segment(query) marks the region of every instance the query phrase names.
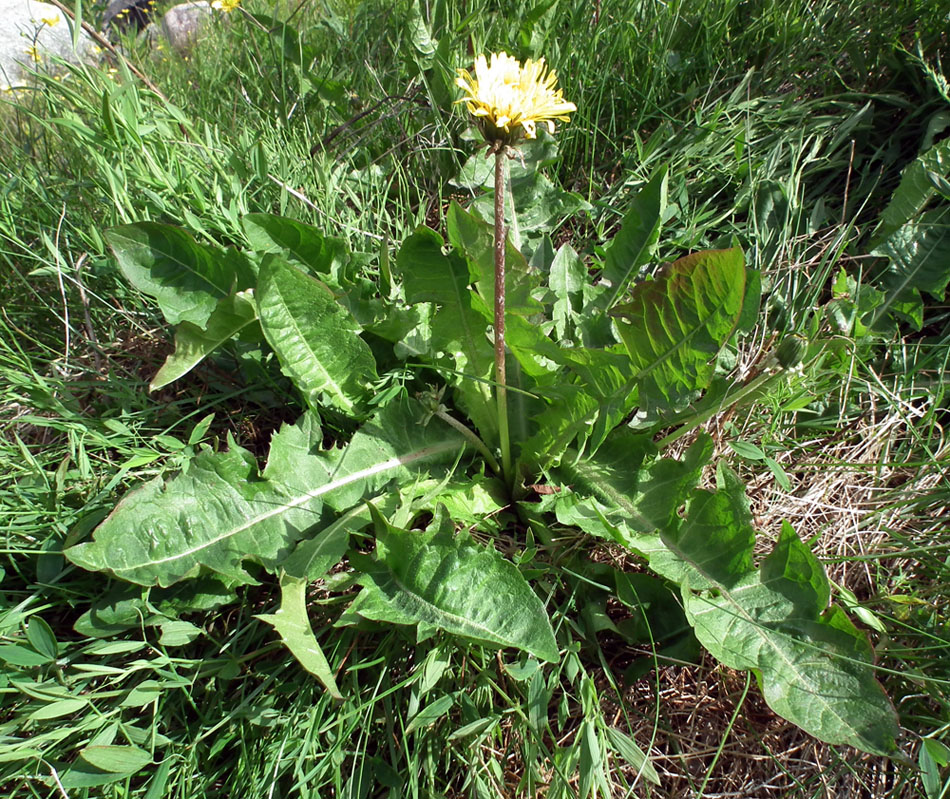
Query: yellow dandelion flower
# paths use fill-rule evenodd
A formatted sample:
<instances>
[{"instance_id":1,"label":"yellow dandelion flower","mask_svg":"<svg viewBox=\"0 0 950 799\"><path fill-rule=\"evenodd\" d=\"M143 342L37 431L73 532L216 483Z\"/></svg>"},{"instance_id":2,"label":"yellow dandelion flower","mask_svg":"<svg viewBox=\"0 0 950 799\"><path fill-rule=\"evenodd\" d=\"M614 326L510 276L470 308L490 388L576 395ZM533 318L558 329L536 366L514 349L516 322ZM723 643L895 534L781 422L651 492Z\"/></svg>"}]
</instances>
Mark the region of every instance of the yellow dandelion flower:
<instances>
[{"instance_id":1,"label":"yellow dandelion flower","mask_svg":"<svg viewBox=\"0 0 950 799\"><path fill-rule=\"evenodd\" d=\"M41 60L41 55L35 45L26 48L24 52L31 58L34 63L39 63Z\"/></svg>"},{"instance_id":2,"label":"yellow dandelion flower","mask_svg":"<svg viewBox=\"0 0 950 799\"><path fill-rule=\"evenodd\" d=\"M224 13L230 13L239 7L241 0L213 0L211 7Z\"/></svg>"},{"instance_id":3,"label":"yellow dandelion flower","mask_svg":"<svg viewBox=\"0 0 950 799\"><path fill-rule=\"evenodd\" d=\"M554 120L569 121L569 114L577 110L575 105L564 100L562 90L556 89L557 77L553 70L549 72L543 58L536 61L529 59L523 65L505 52L491 54L490 61L482 54L477 57L474 68L474 78L467 70L459 69L456 84L467 95L456 102L465 102L470 113L475 117L488 141L502 140L511 144L523 135L530 139L536 138L536 124L543 124L554 134Z\"/></svg>"}]
</instances>

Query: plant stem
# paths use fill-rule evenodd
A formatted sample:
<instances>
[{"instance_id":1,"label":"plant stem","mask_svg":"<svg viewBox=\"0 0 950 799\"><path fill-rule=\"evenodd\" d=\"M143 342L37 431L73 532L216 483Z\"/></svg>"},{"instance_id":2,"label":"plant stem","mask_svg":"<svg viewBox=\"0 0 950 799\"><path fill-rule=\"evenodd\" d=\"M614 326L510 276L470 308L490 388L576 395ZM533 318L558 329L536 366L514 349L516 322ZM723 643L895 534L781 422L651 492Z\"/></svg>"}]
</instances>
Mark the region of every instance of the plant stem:
<instances>
[{"instance_id":1,"label":"plant stem","mask_svg":"<svg viewBox=\"0 0 950 799\"><path fill-rule=\"evenodd\" d=\"M495 155L494 238L494 259L495 265L494 288L494 332L495 386L499 434L504 479L510 486L512 483L512 468L507 407L505 324L505 250L506 246L505 225L505 145L499 141L493 147Z\"/></svg>"},{"instance_id":2,"label":"plant stem","mask_svg":"<svg viewBox=\"0 0 950 799\"><path fill-rule=\"evenodd\" d=\"M478 452L482 454L491 469L501 476L502 472L497 461L483 441L471 430L446 412L441 410L435 410L434 415L451 426L466 438Z\"/></svg>"}]
</instances>

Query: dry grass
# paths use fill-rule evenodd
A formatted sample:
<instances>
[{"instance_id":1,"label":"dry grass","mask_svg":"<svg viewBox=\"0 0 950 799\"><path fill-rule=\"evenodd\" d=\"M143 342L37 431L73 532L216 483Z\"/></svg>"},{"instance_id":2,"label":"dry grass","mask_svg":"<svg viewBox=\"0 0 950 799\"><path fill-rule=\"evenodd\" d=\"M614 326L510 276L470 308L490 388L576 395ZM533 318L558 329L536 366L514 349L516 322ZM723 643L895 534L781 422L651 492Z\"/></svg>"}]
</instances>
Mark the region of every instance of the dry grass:
<instances>
[{"instance_id":1,"label":"dry grass","mask_svg":"<svg viewBox=\"0 0 950 799\"><path fill-rule=\"evenodd\" d=\"M766 799L770 797L812 797L826 799L915 795L894 793L894 765L887 760L823 744L772 713L753 684L745 697L746 676L718 665L708 658L702 665L689 667L665 667L631 687L623 698L632 707L651 708L659 701L660 720L655 732L652 724L645 724L634 735L645 749L652 741L651 758L661 777L662 786L650 794L641 789L636 795L680 799L727 797L746 799Z\"/></svg>"}]
</instances>

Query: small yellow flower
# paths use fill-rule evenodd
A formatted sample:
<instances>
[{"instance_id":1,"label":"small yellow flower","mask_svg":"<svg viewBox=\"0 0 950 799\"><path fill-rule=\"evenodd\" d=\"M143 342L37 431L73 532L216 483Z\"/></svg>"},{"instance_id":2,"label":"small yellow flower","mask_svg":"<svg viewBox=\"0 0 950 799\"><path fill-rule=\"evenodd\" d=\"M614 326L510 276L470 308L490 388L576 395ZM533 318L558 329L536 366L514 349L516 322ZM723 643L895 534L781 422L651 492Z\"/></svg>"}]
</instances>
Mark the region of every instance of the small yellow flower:
<instances>
[{"instance_id":1,"label":"small yellow flower","mask_svg":"<svg viewBox=\"0 0 950 799\"><path fill-rule=\"evenodd\" d=\"M23 51L32 59L34 63L39 63L41 60L41 56L37 49L36 45L33 45L27 48Z\"/></svg>"},{"instance_id":2,"label":"small yellow flower","mask_svg":"<svg viewBox=\"0 0 950 799\"><path fill-rule=\"evenodd\" d=\"M61 16L57 15L52 17L45 17L40 19L41 22L47 26L52 27L56 25L60 22L60 17Z\"/></svg>"},{"instance_id":3,"label":"small yellow flower","mask_svg":"<svg viewBox=\"0 0 950 799\"><path fill-rule=\"evenodd\" d=\"M555 89L557 81L556 73L548 70L543 58L536 61L529 59L523 65L505 52L491 54L489 62L484 55L478 55L474 68L474 78L467 70L459 69L456 84L467 95L456 102L465 102L470 113L475 117L488 141L502 140L511 144L523 135L530 139L535 139L537 123L545 124L551 134L555 132L554 120L569 121L569 114L577 110L575 105L564 100L561 89Z\"/></svg>"},{"instance_id":4,"label":"small yellow flower","mask_svg":"<svg viewBox=\"0 0 950 799\"><path fill-rule=\"evenodd\" d=\"M239 7L241 0L213 0L211 7L224 13L230 13Z\"/></svg>"}]
</instances>

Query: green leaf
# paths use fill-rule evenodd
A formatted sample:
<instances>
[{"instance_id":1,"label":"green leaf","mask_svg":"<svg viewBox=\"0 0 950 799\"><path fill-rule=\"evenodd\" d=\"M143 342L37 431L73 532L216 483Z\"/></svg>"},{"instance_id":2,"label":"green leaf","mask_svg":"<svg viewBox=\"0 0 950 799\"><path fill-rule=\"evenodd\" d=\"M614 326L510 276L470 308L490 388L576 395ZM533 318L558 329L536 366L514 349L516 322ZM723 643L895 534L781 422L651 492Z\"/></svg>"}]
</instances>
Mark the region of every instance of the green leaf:
<instances>
[{"instance_id":1,"label":"green leaf","mask_svg":"<svg viewBox=\"0 0 950 799\"><path fill-rule=\"evenodd\" d=\"M369 512L362 506L350 511L313 537L301 542L294 551L282 564L285 573L291 576L313 581L321 578L344 557L349 541L349 533L370 523Z\"/></svg>"},{"instance_id":2,"label":"green leaf","mask_svg":"<svg viewBox=\"0 0 950 799\"><path fill-rule=\"evenodd\" d=\"M208 355L224 343L239 334L241 330L257 321L257 311L252 292L248 290L220 299L204 328L189 322L182 322L176 330L175 341L175 351L170 355L151 381L149 390L154 391L171 383L186 374Z\"/></svg>"},{"instance_id":3,"label":"green leaf","mask_svg":"<svg viewBox=\"0 0 950 799\"><path fill-rule=\"evenodd\" d=\"M637 285L629 302L615 307L611 312L617 319L617 328L629 355L640 389L640 401L675 410L688 403L696 393L707 386L714 372L715 357L736 326L743 306L745 275L742 252L737 247L726 250L698 252L678 260L654 279Z\"/></svg>"},{"instance_id":4,"label":"green leaf","mask_svg":"<svg viewBox=\"0 0 950 799\"><path fill-rule=\"evenodd\" d=\"M431 321L431 348L435 363L449 367L458 374L447 373L446 379L459 393L459 403L475 424L484 438L497 437L496 411L489 381L494 365L492 346L487 337L486 319L473 306L473 293L469 287L471 280L467 263L456 254L445 255L442 250L445 242L436 232L427 228L419 228L403 243L395 261L403 277L407 303L414 304L428 302L436 305Z\"/></svg>"},{"instance_id":5,"label":"green leaf","mask_svg":"<svg viewBox=\"0 0 950 799\"><path fill-rule=\"evenodd\" d=\"M341 240L324 236L317 228L285 217L264 213L253 213L242 217L242 223L247 237L252 247L259 252L276 254L316 274L334 274L341 268L345 260L346 246Z\"/></svg>"},{"instance_id":6,"label":"green leaf","mask_svg":"<svg viewBox=\"0 0 950 799\"><path fill-rule=\"evenodd\" d=\"M562 220L591 207L580 195L566 190L554 183L539 170L511 168L510 191L506 199L506 213L507 225L511 223L510 215L512 204L517 215L518 228L522 236L522 245L526 244L524 234L550 230ZM485 219L493 218L494 204L494 192L492 190L479 195L471 204L471 208Z\"/></svg>"},{"instance_id":7,"label":"green leaf","mask_svg":"<svg viewBox=\"0 0 950 799\"><path fill-rule=\"evenodd\" d=\"M536 431L521 444L519 460L531 474L540 473L563 458L574 440L588 433L601 407L598 399L578 385L570 382L545 389L544 394L550 405L534 417Z\"/></svg>"},{"instance_id":8,"label":"green leaf","mask_svg":"<svg viewBox=\"0 0 950 799\"><path fill-rule=\"evenodd\" d=\"M191 623L183 620L169 620L160 624L161 634L158 644L168 647L173 647L184 646L189 644L202 634L202 630L198 627Z\"/></svg>"},{"instance_id":9,"label":"green leaf","mask_svg":"<svg viewBox=\"0 0 950 799\"><path fill-rule=\"evenodd\" d=\"M123 275L140 291L156 300L167 321L172 324L186 321L204 329L219 300L235 291L250 288L253 284L253 275L240 259L230 258L220 251L199 244L183 229L154 222L141 222L109 229L104 235L115 255Z\"/></svg>"},{"instance_id":10,"label":"green leaf","mask_svg":"<svg viewBox=\"0 0 950 799\"><path fill-rule=\"evenodd\" d=\"M907 223L915 219L936 194L935 179L947 179L950 175L950 139L945 139L930 148L907 166L902 173L900 182L882 214L875 235L876 240L883 241L889 238Z\"/></svg>"},{"instance_id":11,"label":"green leaf","mask_svg":"<svg viewBox=\"0 0 950 799\"><path fill-rule=\"evenodd\" d=\"M277 631L288 648L301 665L321 682L333 698L339 700L343 698L337 685L331 668L313 633L307 612L306 593L307 580L291 576L285 573L280 577L281 605L275 614L258 614L258 618L272 625Z\"/></svg>"},{"instance_id":12,"label":"green leaf","mask_svg":"<svg viewBox=\"0 0 950 799\"><path fill-rule=\"evenodd\" d=\"M544 606L516 567L505 559L493 548L476 545L467 535L453 536L451 532L423 533L394 528L373 509L376 527L377 546L375 559L361 559L363 590L353 609L362 616L374 620L439 629L495 646L519 648L547 661L557 662L558 649Z\"/></svg>"},{"instance_id":13,"label":"green leaf","mask_svg":"<svg viewBox=\"0 0 950 799\"><path fill-rule=\"evenodd\" d=\"M895 753L898 730L896 714L876 678L870 662L871 652L863 636L837 607L822 609L813 601L805 602L810 587L807 576L796 573L795 566L802 563L821 568L788 526L778 544L761 569L722 594L693 594L683 587L687 614L701 643L724 664L733 668L759 670L764 698L774 711L827 743L849 745L874 754L886 755Z\"/></svg>"},{"instance_id":14,"label":"green leaf","mask_svg":"<svg viewBox=\"0 0 950 799\"><path fill-rule=\"evenodd\" d=\"M776 480L776 482L783 491L789 492L793 489L791 482L783 468L776 460L766 455L764 461L767 467L772 473Z\"/></svg>"},{"instance_id":15,"label":"green leaf","mask_svg":"<svg viewBox=\"0 0 950 799\"><path fill-rule=\"evenodd\" d=\"M568 368L575 376L572 382L564 382L563 378L553 385L547 385L534 390L549 403L545 409L533 417L534 431L521 447L521 460L533 470L542 471L560 460L575 440L579 449L599 447L613 428L620 424L638 404L639 398L627 356L622 352L577 348L559 348L549 340L535 339L533 347L536 353ZM518 349L513 345L512 350L519 355Z\"/></svg>"},{"instance_id":16,"label":"green leaf","mask_svg":"<svg viewBox=\"0 0 950 799\"><path fill-rule=\"evenodd\" d=\"M324 506L341 513L378 492L393 479L404 479L436 461L456 457L465 444L456 432L434 420L421 427L422 410L414 403L393 403L356 433L347 448L318 453L322 432L310 413L293 425L284 425L273 438L267 466L260 475L253 455L232 443L228 452L199 454L189 464L188 470L165 483L159 477L130 492L96 530L94 540L66 549L66 557L87 570L107 571L118 577L143 585L171 585L206 568L240 584L250 581L241 561L252 558L274 571L303 533L321 521Z\"/></svg>"},{"instance_id":17,"label":"green leaf","mask_svg":"<svg viewBox=\"0 0 950 799\"><path fill-rule=\"evenodd\" d=\"M556 502L556 515L561 524L575 524L587 533L608 538L616 538L614 529L649 534L671 523L677 510L697 483L711 454L712 444L708 437L700 437L686 452L681 460L667 458L653 459L655 448L649 438L622 429L615 432L596 453L578 460L566 458L552 473L553 478L568 489L560 493ZM622 538L620 542L629 544L630 538ZM647 540L654 540L655 536L643 536Z\"/></svg>"},{"instance_id":18,"label":"green leaf","mask_svg":"<svg viewBox=\"0 0 950 799\"><path fill-rule=\"evenodd\" d=\"M160 682L153 680L145 680L134 687L128 693L119 703L120 707L128 707L137 708L146 706L155 703L161 696L164 691L164 687Z\"/></svg>"},{"instance_id":19,"label":"green leaf","mask_svg":"<svg viewBox=\"0 0 950 799\"><path fill-rule=\"evenodd\" d=\"M89 764L103 771L119 774L133 774L144 768L152 762L152 758L147 752L135 746L121 745L96 746L88 746L81 750L79 756Z\"/></svg>"},{"instance_id":20,"label":"green leaf","mask_svg":"<svg viewBox=\"0 0 950 799\"><path fill-rule=\"evenodd\" d=\"M764 460L766 456L762 449L753 443L739 440L740 441L728 441L727 444L735 453L741 457L752 460Z\"/></svg>"},{"instance_id":21,"label":"green leaf","mask_svg":"<svg viewBox=\"0 0 950 799\"><path fill-rule=\"evenodd\" d=\"M633 200L630 209L625 215L620 229L606 250L603 277L610 281L612 288L606 296L605 308L611 308L625 292L629 284L636 276L638 271L651 257L658 242L663 214L666 204L668 173L664 166L640 190Z\"/></svg>"},{"instance_id":22,"label":"green leaf","mask_svg":"<svg viewBox=\"0 0 950 799\"><path fill-rule=\"evenodd\" d=\"M431 65L437 48L437 42L433 39L419 6L418 0L414 0L409 7L407 16L408 38L416 52L420 65L427 67Z\"/></svg>"},{"instance_id":23,"label":"green leaf","mask_svg":"<svg viewBox=\"0 0 950 799\"><path fill-rule=\"evenodd\" d=\"M281 48L284 58L292 64L302 67L308 67L317 56L312 47L308 47L302 40L296 28L290 25L285 21L266 14L247 12L262 28L268 32L276 45Z\"/></svg>"},{"instance_id":24,"label":"green leaf","mask_svg":"<svg viewBox=\"0 0 950 799\"><path fill-rule=\"evenodd\" d=\"M550 288L556 298L551 312L557 339L561 341L568 339L579 313L583 307L583 290L589 279L587 269L581 258L571 246L565 243L558 250L551 265L548 279Z\"/></svg>"},{"instance_id":25,"label":"green leaf","mask_svg":"<svg viewBox=\"0 0 950 799\"><path fill-rule=\"evenodd\" d=\"M51 702L30 713L27 717L32 720L46 720L60 718L71 715L88 708L90 704L86 699L64 699Z\"/></svg>"},{"instance_id":26,"label":"green leaf","mask_svg":"<svg viewBox=\"0 0 950 799\"><path fill-rule=\"evenodd\" d=\"M662 543L652 538L649 549L643 545L641 549L648 557L652 569L667 578L696 590L720 586L728 586L753 570L752 558L755 541L755 534L744 488L735 474L720 462L717 475L720 491L696 491L690 499L686 521L681 524L671 524L661 531ZM831 592L825 582L826 602ZM815 583L814 590L822 590L822 585Z\"/></svg>"},{"instance_id":27,"label":"green leaf","mask_svg":"<svg viewBox=\"0 0 950 799\"><path fill-rule=\"evenodd\" d=\"M687 508L686 520L662 533L662 548L657 546L648 554L651 568L666 577L680 582L685 611L698 639L724 666L757 672L765 700L775 712L827 743L849 745L874 754L887 755L896 751L897 717L874 674L869 643L837 606L829 606L830 587L821 565L787 523L774 549L757 570L751 567L755 537L742 485L733 474L721 466L717 492L696 491ZM642 551L644 535L634 543Z\"/></svg>"},{"instance_id":28,"label":"green leaf","mask_svg":"<svg viewBox=\"0 0 950 799\"><path fill-rule=\"evenodd\" d=\"M67 790L101 786L125 780L130 776L128 772L111 772L102 770L91 765L81 758L77 758L73 765L64 773L60 775L60 781L63 788Z\"/></svg>"},{"instance_id":29,"label":"green leaf","mask_svg":"<svg viewBox=\"0 0 950 799\"><path fill-rule=\"evenodd\" d=\"M206 435L215 417L215 413L210 413L205 416L196 424L188 438L188 445L193 446L199 443Z\"/></svg>"},{"instance_id":30,"label":"green leaf","mask_svg":"<svg viewBox=\"0 0 950 799\"><path fill-rule=\"evenodd\" d=\"M627 734L617 728L607 727L607 737L611 748L647 781L655 785L661 785L659 776L655 768L650 761L647 755L637 743Z\"/></svg>"},{"instance_id":31,"label":"green leaf","mask_svg":"<svg viewBox=\"0 0 950 799\"><path fill-rule=\"evenodd\" d=\"M580 750L578 768L578 799L587 799L590 795L593 785L603 782L603 753L594 723L585 719L581 724L575 744Z\"/></svg>"},{"instance_id":32,"label":"green leaf","mask_svg":"<svg viewBox=\"0 0 950 799\"><path fill-rule=\"evenodd\" d=\"M448 694L440 697L424 707L420 709L416 715L412 717L403 734L407 735L416 730L426 728L431 726L446 716L455 704L456 698L453 694Z\"/></svg>"},{"instance_id":33,"label":"green leaf","mask_svg":"<svg viewBox=\"0 0 950 799\"><path fill-rule=\"evenodd\" d=\"M369 385L377 379L375 361L368 346L359 336L359 327L349 313L338 304L329 290L315 279L274 256L265 256L260 269L257 297L261 325L268 342L277 354L283 370L294 382L312 408L317 409L321 398L345 413L355 415L359 407L368 397Z\"/></svg>"},{"instance_id":34,"label":"green leaf","mask_svg":"<svg viewBox=\"0 0 950 799\"><path fill-rule=\"evenodd\" d=\"M950 761L950 749L940 741L932 738L924 738L921 742L918 758L918 762L921 773L921 779L928 799L939 799L941 792L942 785L939 768L947 766Z\"/></svg>"},{"instance_id":35,"label":"green leaf","mask_svg":"<svg viewBox=\"0 0 950 799\"><path fill-rule=\"evenodd\" d=\"M895 750L896 715L875 677L868 642L839 608L830 605L830 587L821 565L786 524L778 544L757 571L753 565L755 535L742 483L721 464L717 492L693 490L683 520L677 512L689 484L696 481L709 455L709 442L693 444L682 464L664 459L650 464L644 460L643 447L631 439L612 448L605 446L593 458L559 467L554 474L573 488L558 495L555 507L559 521L613 539L648 558L651 569L680 585L687 616L700 642L725 665L758 673L767 703L779 714L826 742L851 745L871 753L888 754ZM659 535L646 530L659 527Z\"/></svg>"},{"instance_id":36,"label":"green leaf","mask_svg":"<svg viewBox=\"0 0 950 799\"><path fill-rule=\"evenodd\" d=\"M920 294L922 290L942 301L950 276L947 266L950 261L950 207L923 213L917 220L903 226L875 249L872 254L887 257L891 263L880 279L886 295L884 301L874 309L873 321L879 320L890 307L905 317L919 330L923 324L923 310Z\"/></svg>"},{"instance_id":37,"label":"green leaf","mask_svg":"<svg viewBox=\"0 0 950 799\"><path fill-rule=\"evenodd\" d=\"M448 736L447 741L453 741L460 740L467 737L478 735L483 738L490 731L489 728L494 728L500 723L500 716L492 716L477 719L456 729Z\"/></svg>"},{"instance_id":38,"label":"green leaf","mask_svg":"<svg viewBox=\"0 0 950 799\"><path fill-rule=\"evenodd\" d=\"M43 665L51 662L52 658L48 655L39 653L26 647L13 644L15 645L0 645L0 660L11 665L27 668Z\"/></svg>"},{"instance_id":39,"label":"green leaf","mask_svg":"<svg viewBox=\"0 0 950 799\"><path fill-rule=\"evenodd\" d=\"M90 609L81 615L72 626L78 634L93 638L111 638L133 627L139 626L146 613L143 602L137 597L115 596L111 595L95 601Z\"/></svg>"},{"instance_id":40,"label":"green leaf","mask_svg":"<svg viewBox=\"0 0 950 799\"><path fill-rule=\"evenodd\" d=\"M52 660L56 658L59 650L57 641L54 633L50 626L45 620L38 616L32 616L28 622L27 631L27 639L34 648L38 652Z\"/></svg>"},{"instance_id":41,"label":"green leaf","mask_svg":"<svg viewBox=\"0 0 950 799\"><path fill-rule=\"evenodd\" d=\"M454 200L450 205L446 222L449 241L456 250L468 260L471 274L476 276L479 295L484 301L481 311L489 323L494 321L494 230L492 225L462 209ZM543 309L540 303L531 296L540 283L538 274L530 270L524 256L506 239L506 315L515 314L525 316L540 313Z\"/></svg>"}]
</instances>

